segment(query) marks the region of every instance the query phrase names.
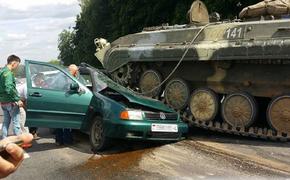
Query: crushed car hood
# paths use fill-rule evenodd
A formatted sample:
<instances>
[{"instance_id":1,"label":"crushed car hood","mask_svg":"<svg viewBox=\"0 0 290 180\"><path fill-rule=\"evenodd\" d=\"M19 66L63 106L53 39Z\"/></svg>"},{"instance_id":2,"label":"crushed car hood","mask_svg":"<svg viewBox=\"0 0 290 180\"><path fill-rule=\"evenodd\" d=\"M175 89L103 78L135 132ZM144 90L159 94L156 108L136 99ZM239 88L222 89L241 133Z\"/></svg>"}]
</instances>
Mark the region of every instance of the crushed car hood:
<instances>
[{"instance_id":1,"label":"crushed car hood","mask_svg":"<svg viewBox=\"0 0 290 180\"><path fill-rule=\"evenodd\" d=\"M147 97L141 96L136 95L129 92L126 92L119 89L113 89L115 90L124 96L132 103L140 104L141 105L156 109L167 112L173 112L175 111L169 108L164 104L161 102L157 100L152 99Z\"/></svg>"},{"instance_id":2,"label":"crushed car hood","mask_svg":"<svg viewBox=\"0 0 290 180\"><path fill-rule=\"evenodd\" d=\"M137 94L131 90L124 87L118 84L101 72L95 69L96 70L94 74L96 83L95 81L97 91L99 92L107 88L111 88L125 97L132 103L133 103L145 106L162 111L169 112L175 112L174 110L168 107L160 101L156 100L143 96Z\"/></svg>"}]
</instances>

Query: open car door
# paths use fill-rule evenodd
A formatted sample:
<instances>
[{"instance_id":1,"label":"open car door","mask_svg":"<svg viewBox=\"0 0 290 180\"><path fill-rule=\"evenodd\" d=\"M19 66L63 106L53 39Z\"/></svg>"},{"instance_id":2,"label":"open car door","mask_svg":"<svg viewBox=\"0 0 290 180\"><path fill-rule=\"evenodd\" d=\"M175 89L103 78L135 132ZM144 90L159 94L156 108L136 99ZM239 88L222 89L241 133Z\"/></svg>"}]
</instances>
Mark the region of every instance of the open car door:
<instances>
[{"instance_id":1,"label":"open car door","mask_svg":"<svg viewBox=\"0 0 290 180\"><path fill-rule=\"evenodd\" d=\"M27 85L27 115L26 126L31 127L63 128L67 128L80 129L86 117L92 97L92 92L74 78L67 72L61 68L47 63L32 61L27 61L25 62Z\"/></svg>"}]
</instances>

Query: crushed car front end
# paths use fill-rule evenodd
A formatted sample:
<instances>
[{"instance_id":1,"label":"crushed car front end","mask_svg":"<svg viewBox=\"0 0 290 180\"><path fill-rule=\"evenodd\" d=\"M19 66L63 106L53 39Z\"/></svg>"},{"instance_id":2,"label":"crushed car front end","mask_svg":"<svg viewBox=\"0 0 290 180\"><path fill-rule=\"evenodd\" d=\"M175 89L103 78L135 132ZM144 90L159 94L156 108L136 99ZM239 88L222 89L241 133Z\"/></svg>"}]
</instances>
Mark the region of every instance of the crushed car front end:
<instances>
[{"instance_id":1,"label":"crushed car front end","mask_svg":"<svg viewBox=\"0 0 290 180\"><path fill-rule=\"evenodd\" d=\"M102 117L104 125L105 136L112 138L154 140L172 140L174 141L184 139L185 136L188 130L188 125L184 123L176 112L159 101L155 100L139 95L128 89L116 83L97 69L90 67L86 67L81 71L91 74L94 96L91 103L91 107L93 107L94 111Z\"/></svg>"},{"instance_id":2,"label":"crushed car front end","mask_svg":"<svg viewBox=\"0 0 290 180\"><path fill-rule=\"evenodd\" d=\"M107 136L114 138L138 139L149 140L179 140L184 139L186 134L188 130L188 125L181 121L179 116L177 113L167 112L154 112L146 111L131 109L127 109L120 112L120 117L115 120L106 121L105 126L107 130Z\"/></svg>"}]
</instances>

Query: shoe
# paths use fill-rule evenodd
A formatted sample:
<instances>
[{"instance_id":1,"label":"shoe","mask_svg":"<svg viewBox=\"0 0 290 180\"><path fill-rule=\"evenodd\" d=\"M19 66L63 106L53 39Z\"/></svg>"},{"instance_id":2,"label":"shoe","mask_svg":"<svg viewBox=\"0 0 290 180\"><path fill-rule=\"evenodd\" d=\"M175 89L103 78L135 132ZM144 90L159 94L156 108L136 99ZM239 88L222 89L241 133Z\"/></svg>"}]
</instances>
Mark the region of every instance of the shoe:
<instances>
[{"instance_id":1,"label":"shoe","mask_svg":"<svg viewBox=\"0 0 290 180\"><path fill-rule=\"evenodd\" d=\"M33 146L32 145L31 143L25 143L27 144L23 144L20 146L24 149L27 149Z\"/></svg>"},{"instance_id":2,"label":"shoe","mask_svg":"<svg viewBox=\"0 0 290 180\"><path fill-rule=\"evenodd\" d=\"M65 143L56 142L54 143L58 146L63 146L64 144Z\"/></svg>"},{"instance_id":3,"label":"shoe","mask_svg":"<svg viewBox=\"0 0 290 180\"><path fill-rule=\"evenodd\" d=\"M40 139L40 138L37 134L36 132L33 136L33 139L36 140Z\"/></svg>"}]
</instances>

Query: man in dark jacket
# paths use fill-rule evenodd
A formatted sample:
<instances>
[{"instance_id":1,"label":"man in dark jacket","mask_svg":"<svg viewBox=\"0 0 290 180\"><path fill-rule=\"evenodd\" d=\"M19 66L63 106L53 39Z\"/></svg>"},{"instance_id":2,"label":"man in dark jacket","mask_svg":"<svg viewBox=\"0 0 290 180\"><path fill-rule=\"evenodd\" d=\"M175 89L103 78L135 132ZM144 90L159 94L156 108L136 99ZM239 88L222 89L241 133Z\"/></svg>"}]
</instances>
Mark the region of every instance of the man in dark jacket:
<instances>
[{"instance_id":1,"label":"man in dark jacket","mask_svg":"<svg viewBox=\"0 0 290 180\"><path fill-rule=\"evenodd\" d=\"M2 129L2 138L8 137L7 136L10 123L12 120L13 126L13 132L16 136L17 135L21 134L21 131L19 119L19 106L22 106L22 103L18 94L16 87L15 78L13 73L14 72L12 71L17 69L19 64L20 64L20 58L14 55L10 55L7 60L7 64L4 68L0 70L0 99L2 110L3 110L4 118Z\"/></svg>"}]
</instances>

